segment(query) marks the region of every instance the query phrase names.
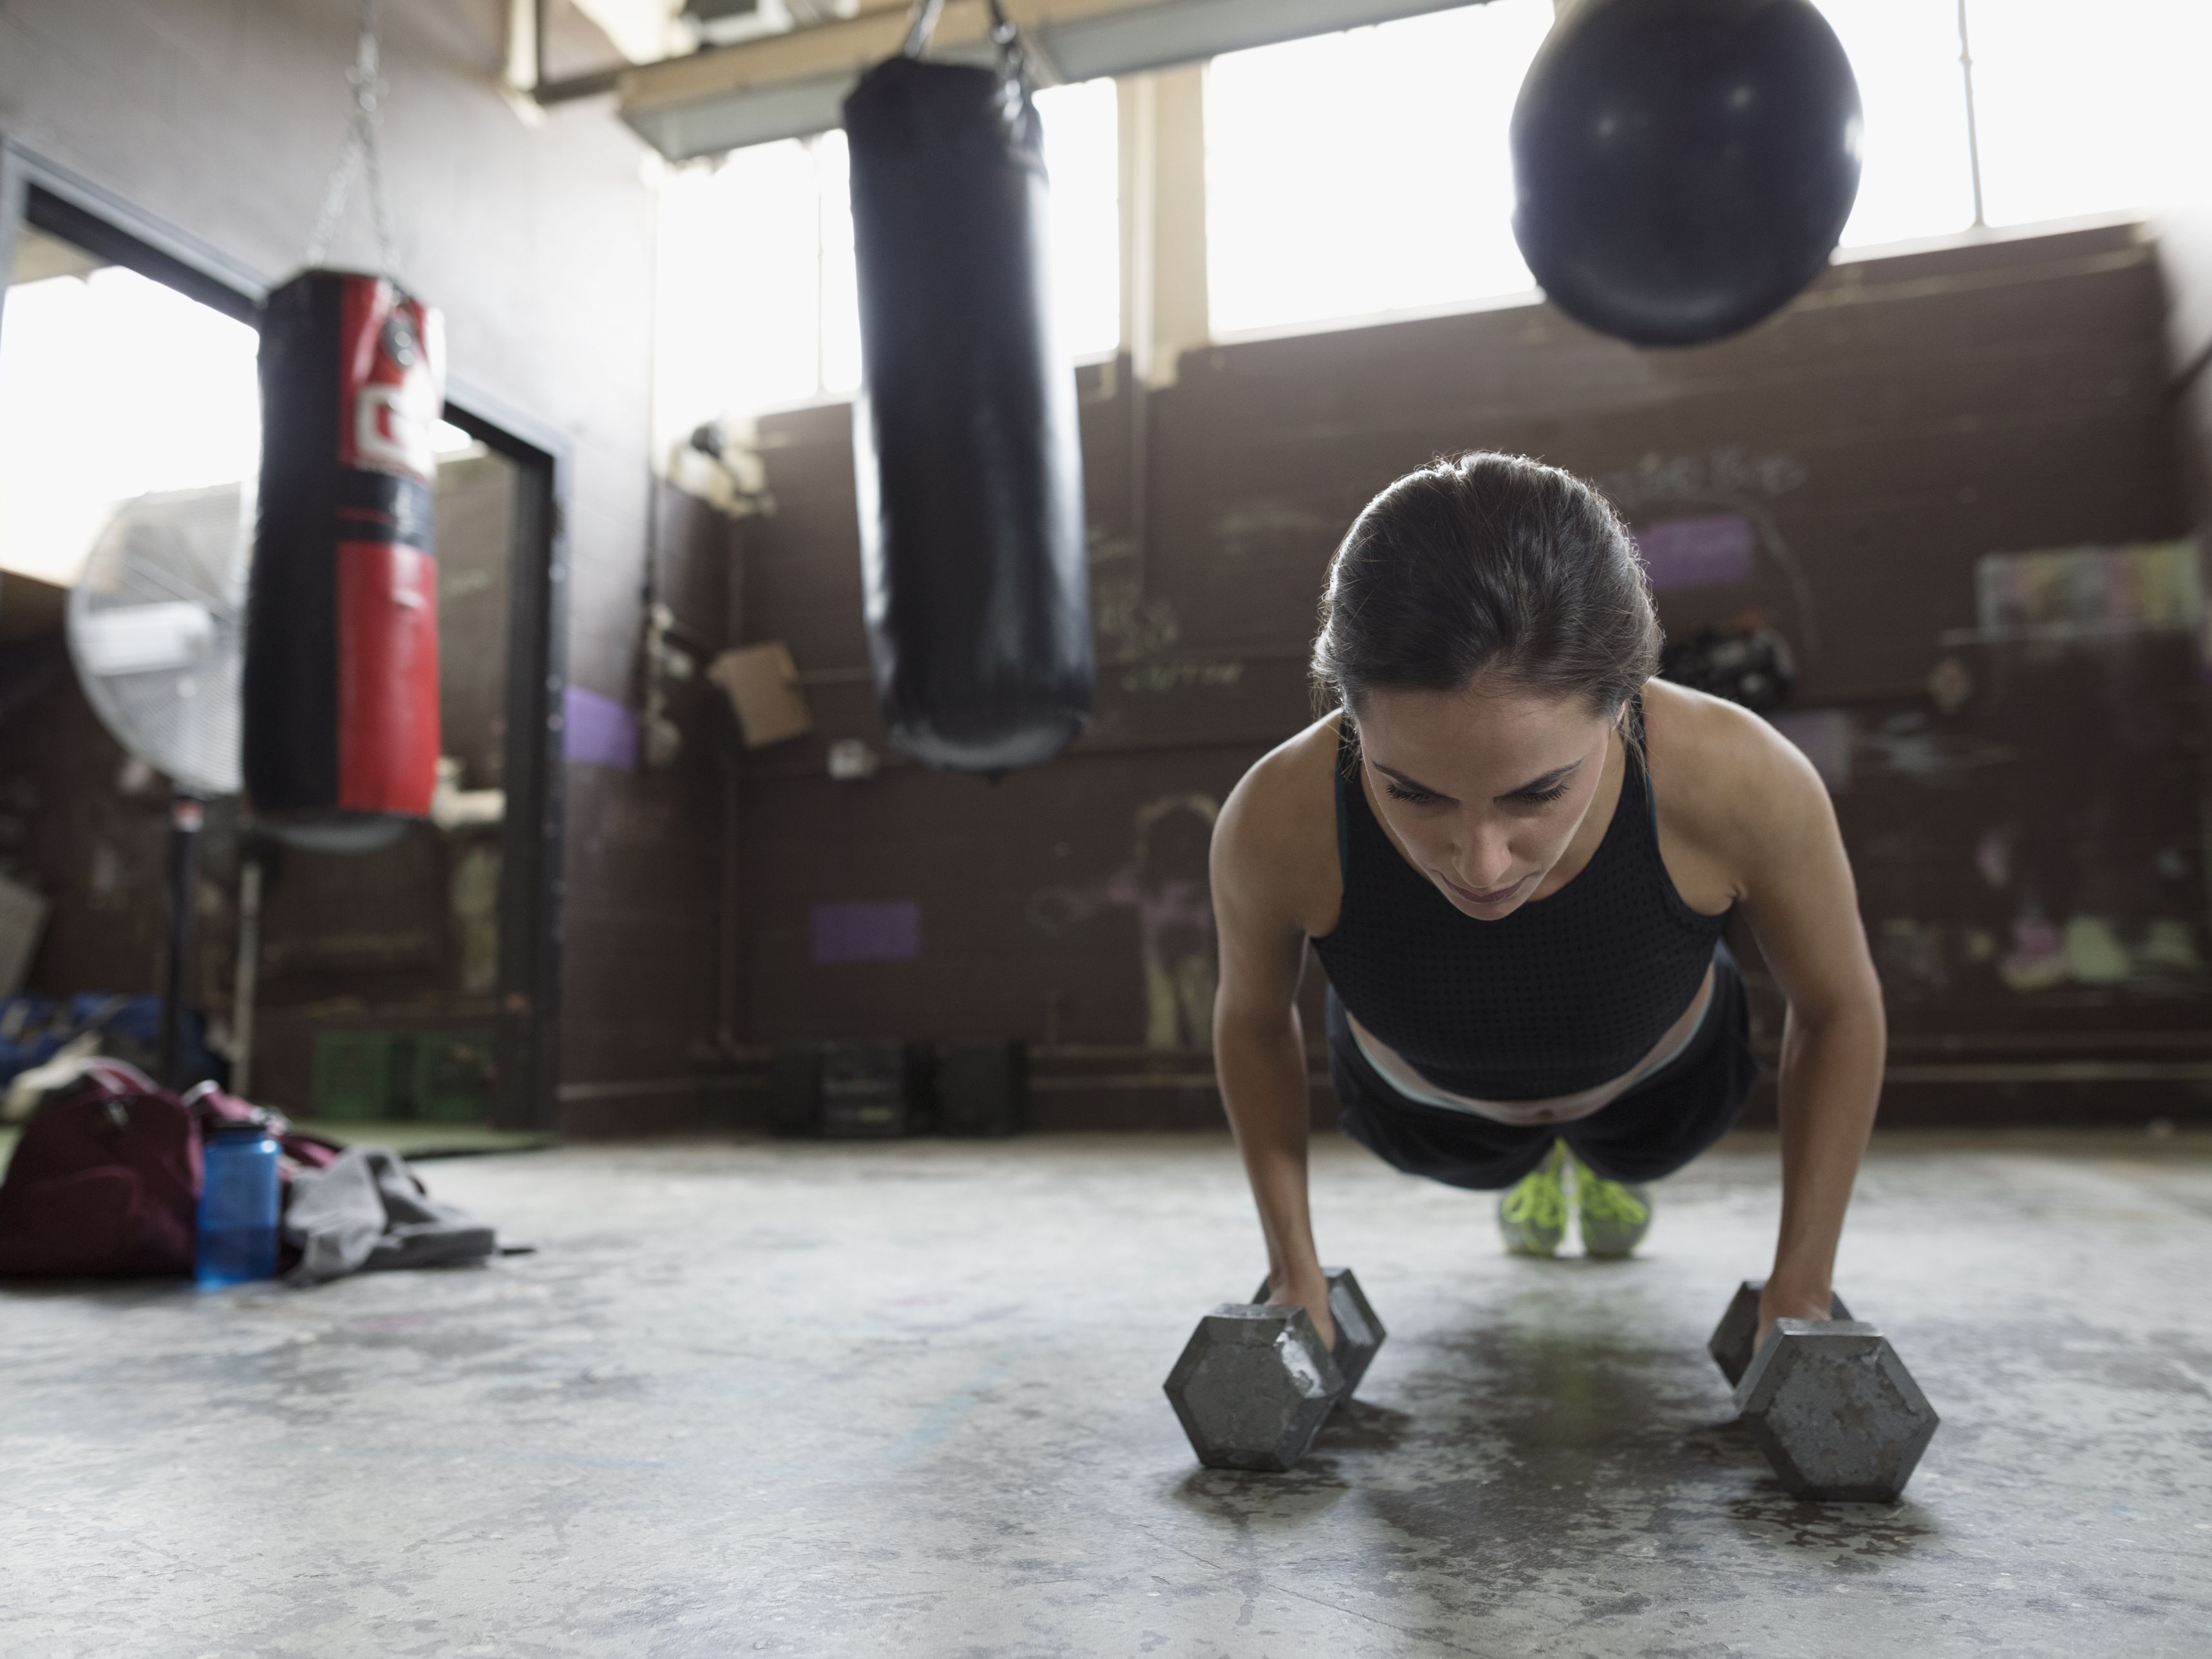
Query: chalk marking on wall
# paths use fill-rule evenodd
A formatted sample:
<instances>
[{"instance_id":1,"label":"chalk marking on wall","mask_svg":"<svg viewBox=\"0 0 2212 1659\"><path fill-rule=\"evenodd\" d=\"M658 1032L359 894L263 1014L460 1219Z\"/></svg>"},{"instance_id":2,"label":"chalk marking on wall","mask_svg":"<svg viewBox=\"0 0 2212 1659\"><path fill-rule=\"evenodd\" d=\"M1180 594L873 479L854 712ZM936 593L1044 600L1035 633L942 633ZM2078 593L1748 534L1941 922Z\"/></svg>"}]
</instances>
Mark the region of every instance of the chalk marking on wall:
<instances>
[{"instance_id":1,"label":"chalk marking on wall","mask_svg":"<svg viewBox=\"0 0 2212 1659\"><path fill-rule=\"evenodd\" d=\"M1166 693L1192 686L1224 687L1235 685L1241 680L1244 664L1237 660L1203 660L1190 659L1174 659L1133 665L1125 672L1121 681L1123 690L1133 693Z\"/></svg>"},{"instance_id":2,"label":"chalk marking on wall","mask_svg":"<svg viewBox=\"0 0 2212 1659\"><path fill-rule=\"evenodd\" d=\"M1682 504L1713 506L1742 515L1756 531L1759 547L1783 574L1797 609L1803 649L1809 657L1820 652L1818 615L1810 584L1767 503L1802 486L1812 475L1796 457L1783 453L1753 453L1740 445L1722 445L1702 455L1645 455L1632 467L1601 475L1593 481L1626 517L1648 516L1647 509Z\"/></svg>"},{"instance_id":3,"label":"chalk marking on wall","mask_svg":"<svg viewBox=\"0 0 2212 1659\"><path fill-rule=\"evenodd\" d=\"M1220 806L1210 794L1187 793L1164 795L1142 804L1133 813L1131 861L1091 883L1043 886L1032 894L1026 910L1030 925L1050 937L1062 937L1109 907L1133 910L1139 924L1139 964L1146 1014L1145 1045L1148 1049L1210 1048L1212 1006L1218 978L1217 943L1204 851ZM1168 833L1179 820L1194 820L1201 835L1178 842Z\"/></svg>"},{"instance_id":4,"label":"chalk marking on wall","mask_svg":"<svg viewBox=\"0 0 2212 1659\"><path fill-rule=\"evenodd\" d=\"M1263 499L1239 503L1224 509L1215 520L1212 533L1224 556L1239 560L1283 541L1310 541L1321 552L1341 532L1345 521L1294 503Z\"/></svg>"}]
</instances>

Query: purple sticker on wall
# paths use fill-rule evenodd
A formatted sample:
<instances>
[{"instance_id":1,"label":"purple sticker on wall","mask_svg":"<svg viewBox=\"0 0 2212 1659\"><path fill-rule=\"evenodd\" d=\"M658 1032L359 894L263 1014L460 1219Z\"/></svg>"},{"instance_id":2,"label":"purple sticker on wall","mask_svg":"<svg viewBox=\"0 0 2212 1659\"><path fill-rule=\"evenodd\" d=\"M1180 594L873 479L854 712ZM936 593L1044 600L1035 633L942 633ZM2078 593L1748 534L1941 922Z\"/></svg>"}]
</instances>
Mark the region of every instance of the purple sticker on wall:
<instances>
[{"instance_id":1,"label":"purple sticker on wall","mask_svg":"<svg viewBox=\"0 0 2212 1659\"><path fill-rule=\"evenodd\" d=\"M1657 521L1635 532L1638 548L1654 591L1740 583L1751 575L1755 533L1748 520L1739 514L1721 514Z\"/></svg>"},{"instance_id":2,"label":"purple sticker on wall","mask_svg":"<svg viewBox=\"0 0 2212 1659\"><path fill-rule=\"evenodd\" d=\"M811 961L817 965L915 960L921 954L921 911L917 901L821 902L811 907Z\"/></svg>"},{"instance_id":3,"label":"purple sticker on wall","mask_svg":"<svg viewBox=\"0 0 2212 1659\"><path fill-rule=\"evenodd\" d=\"M572 684L565 689L563 698L563 753L567 761L603 765L624 770L635 770L638 755L638 731L635 715L620 702Z\"/></svg>"}]
</instances>

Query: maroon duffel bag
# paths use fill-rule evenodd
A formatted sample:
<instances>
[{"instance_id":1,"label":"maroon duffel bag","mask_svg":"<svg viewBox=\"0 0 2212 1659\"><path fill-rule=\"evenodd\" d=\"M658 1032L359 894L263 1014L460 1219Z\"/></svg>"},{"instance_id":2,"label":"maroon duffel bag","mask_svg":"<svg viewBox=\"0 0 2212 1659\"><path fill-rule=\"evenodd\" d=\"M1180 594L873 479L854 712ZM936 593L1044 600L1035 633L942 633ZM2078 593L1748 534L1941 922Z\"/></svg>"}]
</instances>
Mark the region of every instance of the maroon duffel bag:
<instances>
[{"instance_id":1,"label":"maroon duffel bag","mask_svg":"<svg viewBox=\"0 0 2212 1659\"><path fill-rule=\"evenodd\" d=\"M293 1164L322 1168L339 1150L204 1083L183 1097L160 1087L128 1064L101 1059L73 1086L46 1101L27 1124L0 1186L0 1278L179 1275L192 1272L204 1135L222 1121L267 1118L286 1155L283 1166L288 1187Z\"/></svg>"}]
</instances>

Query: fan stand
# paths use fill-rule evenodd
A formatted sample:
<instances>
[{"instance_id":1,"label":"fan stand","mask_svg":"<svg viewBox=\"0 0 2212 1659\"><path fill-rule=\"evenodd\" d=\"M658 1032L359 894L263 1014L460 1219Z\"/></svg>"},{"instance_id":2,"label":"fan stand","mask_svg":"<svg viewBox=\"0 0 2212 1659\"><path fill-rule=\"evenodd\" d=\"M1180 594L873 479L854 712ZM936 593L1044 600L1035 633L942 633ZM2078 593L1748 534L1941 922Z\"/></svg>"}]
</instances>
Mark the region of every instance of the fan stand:
<instances>
[{"instance_id":1,"label":"fan stand","mask_svg":"<svg viewBox=\"0 0 2212 1659\"><path fill-rule=\"evenodd\" d=\"M199 854L205 804L203 799L179 789L173 789L168 847L166 982L161 1003L159 1082L170 1090L182 1089L182 1038L187 974L191 954Z\"/></svg>"}]
</instances>

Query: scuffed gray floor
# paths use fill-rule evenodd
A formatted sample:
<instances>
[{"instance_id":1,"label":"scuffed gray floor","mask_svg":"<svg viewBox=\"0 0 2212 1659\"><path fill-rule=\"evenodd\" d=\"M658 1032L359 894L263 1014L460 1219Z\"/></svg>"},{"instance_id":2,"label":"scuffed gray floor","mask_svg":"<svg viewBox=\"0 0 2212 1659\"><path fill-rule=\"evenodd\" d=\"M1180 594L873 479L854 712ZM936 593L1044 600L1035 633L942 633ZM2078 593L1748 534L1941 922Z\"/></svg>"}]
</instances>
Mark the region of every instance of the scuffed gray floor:
<instances>
[{"instance_id":1,"label":"scuffed gray floor","mask_svg":"<svg viewBox=\"0 0 2212 1659\"><path fill-rule=\"evenodd\" d=\"M1106 1138L857 1147L702 1145L571 1151L428 1165L433 1188L544 1248L487 1269L200 1295L176 1287L0 1292L0 1654L28 1655L2205 1655L2212 1644L2212 1156L2176 1143L1890 1144L1864 1176L1838 1279L1856 1310L1885 1323L1946 1420L1903 1505L1820 1509L1790 1502L1737 1430L1702 1343L1735 1280L1764 1267L1778 1194L1771 1145L1735 1144L1667 1185L1645 1256L1626 1265L1502 1258L1483 1198L1406 1180L1335 1139L1316 1148L1316 1212L1326 1256L1353 1262L1392 1333L1362 1393L1288 1477L1198 1471L1158 1386L1198 1312L1248 1289L1261 1261L1238 1169L1224 1140Z\"/></svg>"}]
</instances>

